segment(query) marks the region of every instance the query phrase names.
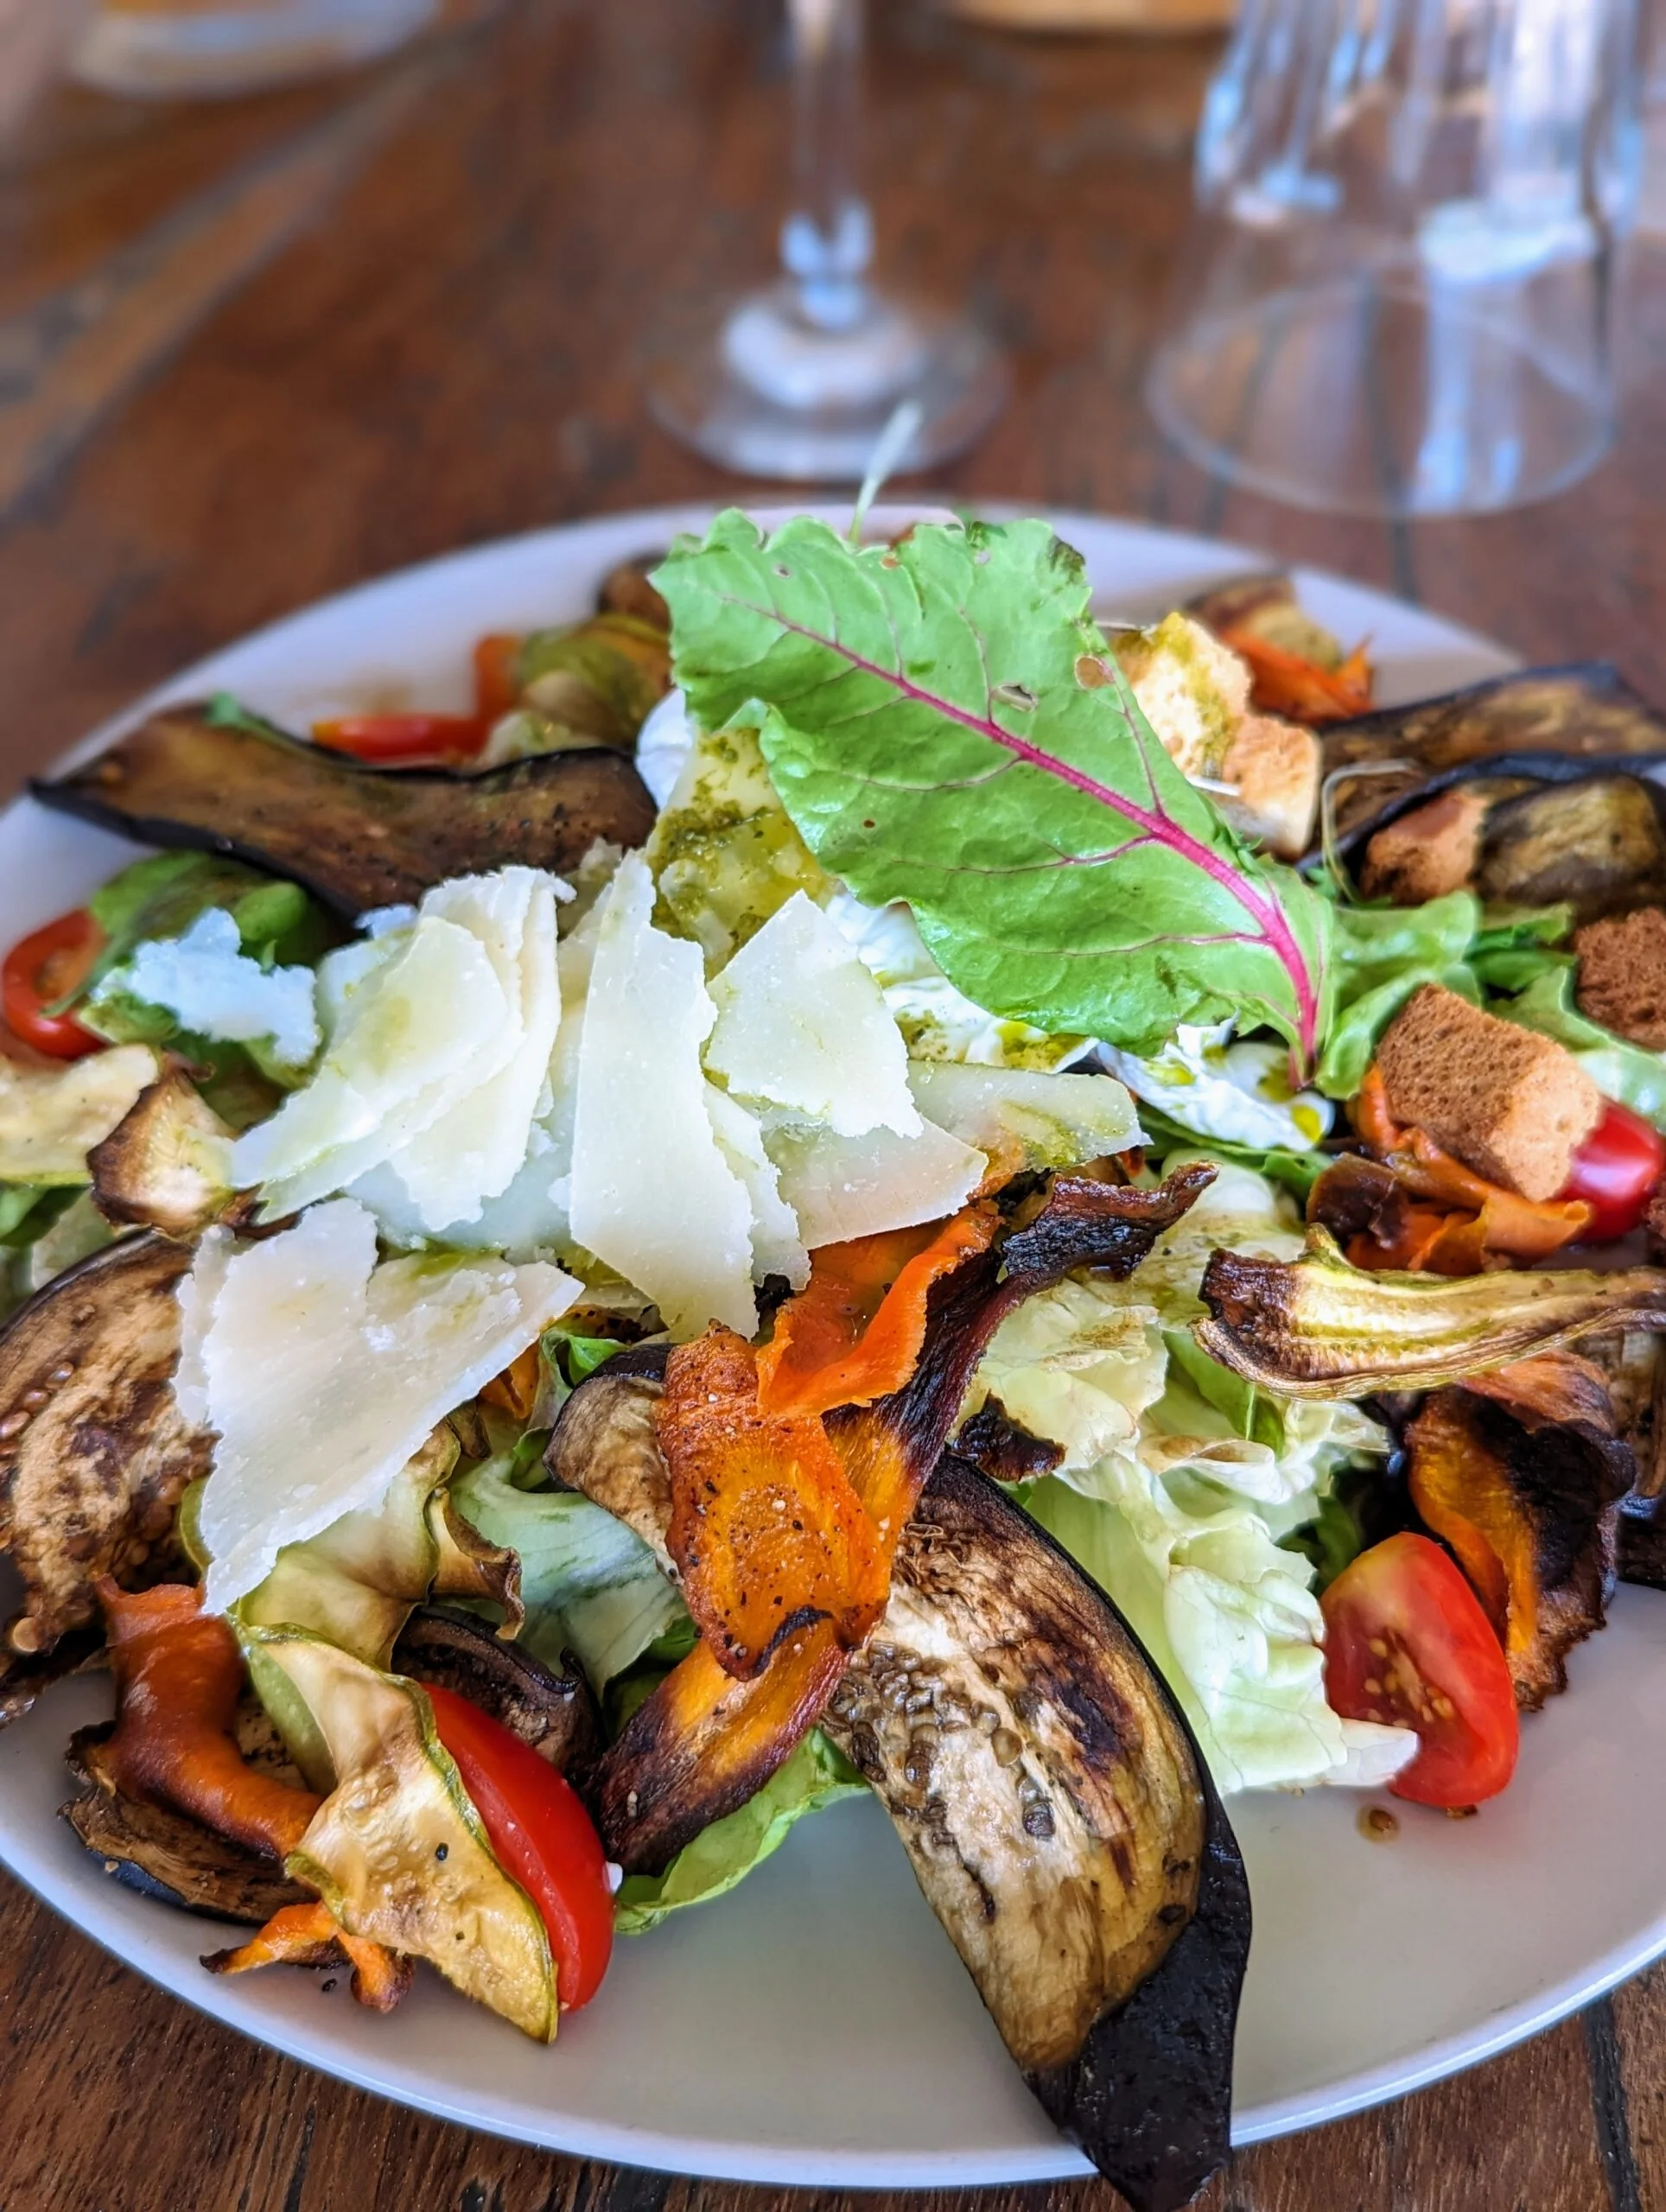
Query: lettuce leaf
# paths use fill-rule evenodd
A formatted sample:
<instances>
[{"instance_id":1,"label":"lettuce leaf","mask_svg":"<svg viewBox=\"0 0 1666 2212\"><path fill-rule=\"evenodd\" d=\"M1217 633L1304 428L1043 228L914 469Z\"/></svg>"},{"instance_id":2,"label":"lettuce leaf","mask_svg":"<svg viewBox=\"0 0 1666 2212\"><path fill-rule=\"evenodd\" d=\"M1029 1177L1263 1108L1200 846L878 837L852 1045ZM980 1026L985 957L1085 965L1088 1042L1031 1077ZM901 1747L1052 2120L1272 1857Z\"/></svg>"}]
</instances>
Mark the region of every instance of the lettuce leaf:
<instances>
[{"instance_id":1,"label":"lettuce leaf","mask_svg":"<svg viewBox=\"0 0 1666 2212\"><path fill-rule=\"evenodd\" d=\"M514 1454L507 1452L478 1463L453 1478L451 1502L480 1535L518 1554L526 1621L519 1639L534 1655L557 1668L569 1650L578 1659L597 1694L687 1617L683 1601L645 1543L625 1523L575 1491L521 1490L514 1481Z\"/></svg>"},{"instance_id":2,"label":"lettuce leaf","mask_svg":"<svg viewBox=\"0 0 1666 2212\"><path fill-rule=\"evenodd\" d=\"M1249 1013L1312 1059L1324 1024L1331 906L1299 877L1254 856L1167 756L1091 619L1084 563L1041 522L921 525L900 546L853 547L820 522L796 518L766 541L748 518L733 510L716 520L703 543L681 543L655 578L673 611L677 675L703 728L756 720L773 783L811 853L870 906L906 900L928 947L955 987L992 1014L1145 1052L1157 1051L1177 1026Z\"/></svg>"},{"instance_id":3,"label":"lettuce leaf","mask_svg":"<svg viewBox=\"0 0 1666 2212\"><path fill-rule=\"evenodd\" d=\"M623 1935L647 1932L676 1910L709 1901L727 1892L778 1849L798 1819L843 1798L865 1793L867 1785L853 1765L817 1731L811 1732L760 1792L734 1813L715 1822L680 1852L661 1876L627 1876L616 1898L615 1926Z\"/></svg>"},{"instance_id":4,"label":"lettuce leaf","mask_svg":"<svg viewBox=\"0 0 1666 2212\"><path fill-rule=\"evenodd\" d=\"M1222 1789L1382 1779L1404 1755L1406 1739L1344 1722L1324 1701L1320 1618L1307 1561L1281 1539L1320 1513L1335 1475L1359 1457L1378 1463L1390 1446L1386 1432L1350 1403L1288 1401L1248 1385L1201 1351L1186 1325L1202 1310L1196 1287L1217 1243L1283 1257L1300 1249L1301 1238L1272 1185L1240 1167L1228 1167L1127 1283L1076 1279L1027 1301L997 1332L975 1381L1025 1427L1063 1447L1059 1472L1021 1492L1023 1503L1121 1606L1186 1708Z\"/></svg>"},{"instance_id":5,"label":"lettuce leaf","mask_svg":"<svg viewBox=\"0 0 1666 2212\"><path fill-rule=\"evenodd\" d=\"M1618 1103L1666 1131L1666 1057L1631 1043L1587 1017L1574 1004L1576 970L1571 960L1557 958L1516 995L1497 1004L1493 1010L1523 1027L1551 1037L1569 1048L1604 1096Z\"/></svg>"}]
</instances>

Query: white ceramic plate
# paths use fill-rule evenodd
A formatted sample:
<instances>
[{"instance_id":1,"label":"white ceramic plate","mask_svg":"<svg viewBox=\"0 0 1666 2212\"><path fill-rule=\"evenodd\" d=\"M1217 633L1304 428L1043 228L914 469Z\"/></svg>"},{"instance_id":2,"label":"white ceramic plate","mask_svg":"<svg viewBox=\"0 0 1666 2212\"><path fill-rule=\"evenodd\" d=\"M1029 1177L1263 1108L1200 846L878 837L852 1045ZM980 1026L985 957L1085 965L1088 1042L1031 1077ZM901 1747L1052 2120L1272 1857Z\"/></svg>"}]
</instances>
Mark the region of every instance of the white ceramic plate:
<instances>
[{"instance_id":1,"label":"white ceramic plate","mask_svg":"<svg viewBox=\"0 0 1666 2212\"><path fill-rule=\"evenodd\" d=\"M621 1945L602 1998L543 2050L426 1977L392 2019L373 2018L302 1974L211 1980L196 1963L215 1929L113 1885L55 1816L67 1789L60 1754L71 1729L109 1709L105 1685L67 1683L0 1738L0 1859L74 1923L132 1965L222 2020L329 2072L430 2112L571 2152L683 2171L779 2183L940 2185L1046 2178L1084 2171L1024 2090L877 1805L850 1801L809 1821L734 1896ZM1250 1868L1256 1927L1238 2043L1235 2140L1247 2142L1325 2120L1468 2064L1550 2023L1666 1949L1666 1887L1657 1850L1666 1816L1666 1599L1622 1591L1608 1630L1572 1659L1572 1691L1527 1726L1518 1776L1504 1798L1465 1823L1403 1808L1396 1841L1363 1840L1353 1792L1238 1797L1229 1807ZM469 551L360 588L271 627L186 673L161 696L226 689L298 726L326 703L462 705L469 645L481 632L578 617L607 567L706 518L687 509L608 518ZM1329 577L1302 575L1304 603L1347 639L1370 633L1389 700L1428 694L1509 666L1500 651L1421 612ZM0 945L75 902L130 855L122 842L22 802L0 819ZM1256 558L1216 543L1066 514L1059 527L1086 554L1102 607L1118 614L1153 611Z\"/></svg>"}]
</instances>

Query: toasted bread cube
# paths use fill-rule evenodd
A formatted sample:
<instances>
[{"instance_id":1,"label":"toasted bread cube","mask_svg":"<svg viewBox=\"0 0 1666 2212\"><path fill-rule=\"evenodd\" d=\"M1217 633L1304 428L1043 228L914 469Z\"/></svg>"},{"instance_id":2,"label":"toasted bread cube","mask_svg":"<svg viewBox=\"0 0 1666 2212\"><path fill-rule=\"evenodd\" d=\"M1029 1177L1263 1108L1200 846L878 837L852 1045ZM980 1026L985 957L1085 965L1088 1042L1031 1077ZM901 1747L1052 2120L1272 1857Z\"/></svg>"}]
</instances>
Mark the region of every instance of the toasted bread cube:
<instances>
[{"instance_id":1,"label":"toasted bread cube","mask_svg":"<svg viewBox=\"0 0 1666 2212\"><path fill-rule=\"evenodd\" d=\"M1175 612L1154 628L1122 636L1116 641L1116 659L1164 748L1189 779L1205 781L1221 814L1236 830L1284 858L1298 858L1310 842L1318 803L1322 752L1316 736L1299 725L1250 710L1250 672L1242 659L1200 623Z\"/></svg>"},{"instance_id":2,"label":"toasted bread cube","mask_svg":"<svg viewBox=\"0 0 1666 2212\"><path fill-rule=\"evenodd\" d=\"M1493 795L1488 786L1455 785L1377 832L1369 842L1360 879L1360 889L1366 899L1385 899L1396 905L1419 905L1472 884L1479 859L1483 830Z\"/></svg>"},{"instance_id":3,"label":"toasted bread cube","mask_svg":"<svg viewBox=\"0 0 1666 2212\"><path fill-rule=\"evenodd\" d=\"M1579 963L1576 996L1580 1008L1592 1019L1632 1042L1655 1051L1666 1050L1666 911L1647 906L1628 914L1593 922L1578 931L1574 941Z\"/></svg>"},{"instance_id":4,"label":"toasted bread cube","mask_svg":"<svg viewBox=\"0 0 1666 2212\"><path fill-rule=\"evenodd\" d=\"M1482 1175L1536 1201L1549 1200L1566 1188L1576 1153L1604 1113L1604 1097L1564 1046L1489 1014L1440 985L1421 988L1387 1030L1378 1046L1377 1062L1395 1121L1423 1128L1434 1141Z\"/></svg>"}]
</instances>

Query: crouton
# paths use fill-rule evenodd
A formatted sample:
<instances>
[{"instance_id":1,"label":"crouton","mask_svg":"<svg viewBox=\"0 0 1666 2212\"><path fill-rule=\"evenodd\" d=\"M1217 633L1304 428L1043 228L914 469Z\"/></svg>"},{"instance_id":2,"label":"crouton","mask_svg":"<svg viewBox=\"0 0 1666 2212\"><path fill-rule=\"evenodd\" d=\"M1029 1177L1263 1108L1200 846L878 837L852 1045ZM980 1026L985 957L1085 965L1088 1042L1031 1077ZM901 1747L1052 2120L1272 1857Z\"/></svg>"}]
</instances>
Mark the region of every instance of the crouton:
<instances>
[{"instance_id":1,"label":"crouton","mask_svg":"<svg viewBox=\"0 0 1666 2212\"><path fill-rule=\"evenodd\" d=\"M1566 1187L1576 1153L1605 1111L1602 1094L1564 1046L1481 1010L1439 984L1421 988L1387 1030L1379 1045L1377 1061L1395 1121L1422 1128L1440 1145L1481 1174L1536 1202L1553 1198Z\"/></svg>"},{"instance_id":2,"label":"crouton","mask_svg":"<svg viewBox=\"0 0 1666 2212\"><path fill-rule=\"evenodd\" d=\"M1378 831L1369 842L1359 880L1364 897L1405 906L1418 905L1470 885L1479 861L1483 829L1493 798L1489 786L1459 784Z\"/></svg>"},{"instance_id":3,"label":"crouton","mask_svg":"<svg viewBox=\"0 0 1666 2212\"><path fill-rule=\"evenodd\" d=\"M1631 1041L1655 1051L1666 1050L1666 912L1651 906L1619 917L1592 922L1578 931L1573 942L1578 959L1576 995L1578 1006L1587 1016Z\"/></svg>"},{"instance_id":4,"label":"crouton","mask_svg":"<svg viewBox=\"0 0 1666 2212\"><path fill-rule=\"evenodd\" d=\"M1116 640L1116 658L1143 712L1167 751L1190 779L1204 781L1221 813L1240 834L1263 843L1280 857L1296 858L1309 844L1317 809L1322 756L1318 739L1300 726L1250 710L1250 672L1240 658L1196 620L1176 612L1149 631L1127 633Z\"/></svg>"}]
</instances>

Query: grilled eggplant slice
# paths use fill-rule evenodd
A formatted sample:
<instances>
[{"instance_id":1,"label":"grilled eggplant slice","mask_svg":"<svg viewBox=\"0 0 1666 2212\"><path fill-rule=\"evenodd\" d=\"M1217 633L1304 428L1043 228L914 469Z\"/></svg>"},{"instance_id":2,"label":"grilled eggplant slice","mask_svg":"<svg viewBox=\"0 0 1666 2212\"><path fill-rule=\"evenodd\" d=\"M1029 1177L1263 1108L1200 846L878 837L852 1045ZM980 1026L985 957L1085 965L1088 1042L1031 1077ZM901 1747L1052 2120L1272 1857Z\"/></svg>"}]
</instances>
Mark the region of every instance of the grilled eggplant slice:
<instances>
[{"instance_id":1,"label":"grilled eggplant slice","mask_svg":"<svg viewBox=\"0 0 1666 2212\"><path fill-rule=\"evenodd\" d=\"M580 1492L623 1522L650 1548L662 1570L675 1580L677 1572L667 1542L671 1510L671 1478L656 1437L653 1412L661 1396L669 1344L618 1353L576 1388L562 1409L545 1451L545 1467L556 1483Z\"/></svg>"},{"instance_id":2,"label":"grilled eggplant slice","mask_svg":"<svg viewBox=\"0 0 1666 2212\"><path fill-rule=\"evenodd\" d=\"M1592 776L1567 785L1548 785L1498 804L1487 814L1473 887L1485 903L1505 906L1570 905L1581 924L1666 898L1666 830L1650 787L1634 776Z\"/></svg>"},{"instance_id":3,"label":"grilled eggplant slice","mask_svg":"<svg viewBox=\"0 0 1666 2212\"><path fill-rule=\"evenodd\" d=\"M557 1674L529 1652L503 1641L480 1618L446 1608L424 1607L412 1614L393 1649L392 1671L425 1684L433 1683L453 1691L487 1712L560 1772L582 1770L594 1758L600 1742L600 1719L588 1685L575 1664Z\"/></svg>"},{"instance_id":4,"label":"grilled eggplant slice","mask_svg":"<svg viewBox=\"0 0 1666 2212\"><path fill-rule=\"evenodd\" d=\"M1324 774L1332 784L1334 836L1345 858L1385 823L1471 774L1481 763L1491 775L1527 774L1543 780L1571 780L1606 770L1636 772L1666 759L1666 721L1606 663L1552 666L1511 674L1414 704L1377 710L1322 732ZM1339 772L1364 766L1370 774L1340 778Z\"/></svg>"},{"instance_id":5,"label":"grilled eggplant slice","mask_svg":"<svg viewBox=\"0 0 1666 2212\"><path fill-rule=\"evenodd\" d=\"M185 1813L131 1797L120 1791L99 1754L112 1731L109 1725L78 1732L69 1745L68 1765L83 1789L61 1808L62 1816L113 1878L144 1895L208 1917L260 1926L286 1905L309 1901L312 1893L286 1878L274 1859L219 1835ZM238 1748L249 1764L290 1783L299 1782L276 1730L252 1694L239 1707L236 1734Z\"/></svg>"},{"instance_id":6,"label":"grilled eggplant slice","mask_svg":"<svg viewBox=\"0 0 1666 2212\"><path fill-rule=\"evenodd\" d=\"M974 1252L931 1286L925 1340L911 1382L867 1407L844 1407L827 1416L827 1431L864 1510L888 1545L895 1541L947 1442L979 1357L1008 1311L1079 1266L1093 1266L1118 1279L1129 1275L1215 1177L1211 1166L1192 1162L1176 1170L1156 1191L1059 1174L1040 1188L1018 1185L1002 1243ZM736 1683L703 1643L673 1669L638 1710L597 1765L594 1808L608 1853L630 1872L659 1873L695 1835L754 1795L813 1724L840 1677L846 1655L831 1623L818 1618L788 1637L758 1676ZM634 1495L645 1499L639 1472Z\"/></svg>"},{"instance_id":7,"label":"grilled eggplant slice","mask_svg":"<svg viewBox=\"0 0 1666 2212\"><path fill-rule=\"evenodd\" d=\"M187 1815L93 1787L63 1806L62 1815L88 1851L102 1860L112 1878L147 1897L210 1918L260 1926L285 1906L309 1901L311 1892L285 1878L271 1861L212 1832Z\"/></svg>"},{"instance_id":8,"label":"grilled eggplant slice","mask_svg":"<svg viewBox=\"0 0 1666 2212\"><path fill-rule=\"evenodd\" d=\"M158 1079L143 1090L121 1122L87 1154L94 1204L111 1224L153 1227L173 1238L188 1238L240 1211L229 1160L234 1133L199 1093L184 1063L169 1056Z\"/></svg>"},{"instance_id":9,"label":"grilled eggplant slice","mask_svg":"<svg viewBox=\"0 0 1666 2212\"><path fill-rule=\"evenodd\" d=\"M181 1343L175 1287L192 1263L191 1250L154 1234L123 1238L57 1278L16 1313L0 1336L0 1548L10 1552L24 1581L25 1609L7 1631L12 1649L28 1656L48 1652L66 1632L97 1620L94 1583L108 1573L124 1588L143 1588L181 1567L175 1530L176 1506L189 1483L208 1472L211 1438L181 1418L170 1383Z\"/></svg>"},{"instance_id":10,"label":"grilled eggplant slice","mask_svg":"<svg viewBox=\"0 0 1666 2212\"><path fill-rule=\"evenodd\" d=\"M1238 1849L1196 1744L1154 1669L1106 1598L1030 1518L966 1464L945 1456L921 1497L899 1548L890 1609L836 1690L823 1726L870 1782L898 1828L923 1891L959 1952L1010 2051L1052 2118L1141 2212L1166 2212L1187 2202L1227 2154L1234 2025L1250 1938L1250 1895Z\"/></svg>"},{"instance_id":11,"label":"grilled eggplant slice","mask_svg":"<svg viewBox=\"0 0 1666 2212\"><path fill-rule=\"evenodd\" d=\"M643 842L653 821L653 804L630 760L612 749L562 752L474 776L362 768L342 756L246 722L213 721L202 706L177 706L161 712L67 777L31 785L41 803L149 843L228 853L300 884L349 919L378 907L414 900L446 877L517 863L562 871L575 868L598 837L628 848Z\"/></svg>"}]
</instances>

